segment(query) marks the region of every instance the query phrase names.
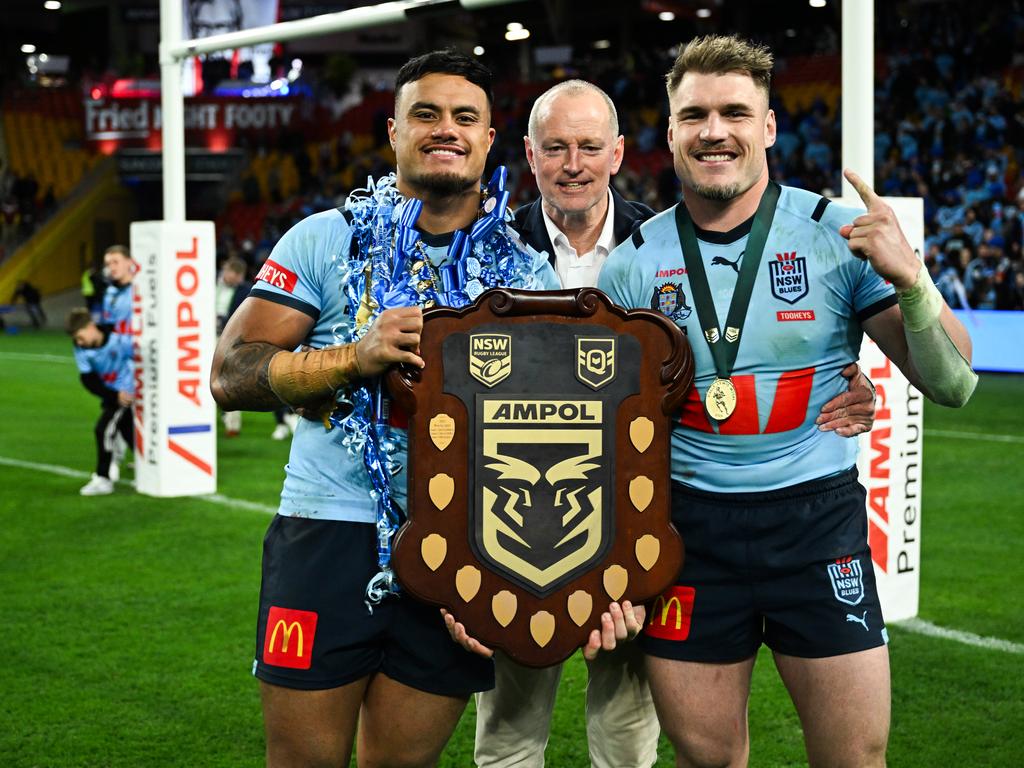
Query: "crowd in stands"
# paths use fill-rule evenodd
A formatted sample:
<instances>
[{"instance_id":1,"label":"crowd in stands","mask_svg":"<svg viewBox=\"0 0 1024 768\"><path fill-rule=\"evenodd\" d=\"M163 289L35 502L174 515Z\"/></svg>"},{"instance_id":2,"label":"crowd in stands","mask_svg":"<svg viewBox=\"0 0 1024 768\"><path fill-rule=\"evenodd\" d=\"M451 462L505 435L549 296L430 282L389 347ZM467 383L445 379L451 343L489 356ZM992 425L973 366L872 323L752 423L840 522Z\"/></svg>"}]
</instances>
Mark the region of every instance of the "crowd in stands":
<instances>
[{"instance_id":1,"label":"crowd in stands","mask_svg":"<svg viewBox=\"0 0 1024 768\"><path fill-rule=\"evenodd\" d=\"M982 10L965 1L917 5L913 17L882 13L876 33L875 185L882 195L920 197L925 201L925 259L947 301L955 308L1024 309L1024 175L1024 53L1024 1L1015 0ZM247 261L251 278L280 236L296 221L312 212L342 205L346 193L389 171L394 165L384 126L390 98L367 85L353 110L373 113L362 130L351 130L341 114L338 131L328 140L312 142L296 134L279 136L275 147L249 147L249 161L224 210L210 215L217 219L219 263L234 255ZM769 157L773 179L830 196L840 193L841 128L839 39L834 33L792 38L790 31L766 42L779 54L772 94L779 135ZM677 202L679 189L665 143L667 108L663 77L673 52L642 46L622 58L590 56L550 72L551 78L581 77L598 83L615 101L626 142L625 161L614 183L622 194L661 210ZM552 81L522 83L512 73L499 72L494 113L497 138L488 162L508 167L514 207L537 195L522 146L531 103ZM5 169L0 177L1 246L9 253L54 206L52 188L43 194L33 177L16 177Z\"/></svg>"},{"instance_id":2,"label":"crowd in stands","mask_svg":"<svg viewBox=\"0 0 1024 768\"><path fill-rule=\"evenodd\" d=\"M1024 62L1012 56L1024 36L1024 17L1017 2L980 19L967 4L922 9L911 27L899 23L878 32L888 43L879 52L876 95L875 186L885 196L923 197L925 217L925 259L939 288L953 308L1024 310L1024 180L1020 171L1024 160ZM557 77L582 76L599 83L619 107L620 129L627 139L625 162L614 183L623 194L662 210L678 200L678 186L664 142L667 111L663 80L667 57L656 52L634 53L629 66L595 66L592 62L558 72ZM833 196L840 191L841 119L837 87L824 87L825 96L796 108L784 97L787 63L781 60L773 105L777 117L778 139L769 156L773 175L778 181ZM240 255L256 267L289 225L311 212L343 204L345 192L389 169L391 159L382 130L377 146L352 154L352 136L344 133L320 149L323 160L291 199L272 199L260 234L239 239L222 230L221 256ZM495 105L496 140L491 162L506 164L513 183L513 204L526 202L537 195L522 148L530 103L549 83L499 88ZM839 79L838 40L823 41L817 55L831 64L833 80ZM777 50L786 48L783 42L772 41Z\"/></svg>"},{"instance_id":3,"label":"crowd in stands","mask_svg":"<svg viewBox=\"0 0 1024 768\"><path fill-rule=\"evenodd\" d=\"M44 221L56 208L56 199L51 185L42 193L39 184L33 174L18 175L3 167L0 171L0 263L13 252L16 247L33 233L40 222Z\"/></svg>"}]
</instances>

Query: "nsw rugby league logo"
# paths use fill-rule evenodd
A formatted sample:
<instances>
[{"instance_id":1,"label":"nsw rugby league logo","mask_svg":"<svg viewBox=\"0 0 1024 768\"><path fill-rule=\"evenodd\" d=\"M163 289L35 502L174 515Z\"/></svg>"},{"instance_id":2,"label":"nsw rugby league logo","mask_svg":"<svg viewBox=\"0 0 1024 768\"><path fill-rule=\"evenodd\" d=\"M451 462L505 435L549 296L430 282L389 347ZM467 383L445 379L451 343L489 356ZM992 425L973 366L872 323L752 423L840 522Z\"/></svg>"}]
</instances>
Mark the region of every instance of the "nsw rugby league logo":
<instances>
[{"instance_id":1,"label":"nsw rugby league logo","mask_svg":"<svg viewBox=\"0 0 1024 768\"><path fill-rule=\"evenodd\" d=\"M775 261L769 261L770 282L772 295L776 298L790 304L794 304L808 295L809 289L805 257L797 257L796 251L790 252L777 253Z\"/></svg>"},{"instance_id":2,"label":"nsw rugby league logo","mask_svg":"<svg viewBox=\"0 0 1024 768\"><path fill-rule=\"evenodd\" d=\"M835 597L838 601L853 606L858 605L864 597L863 573L860 560L849 557L843 557L827 565L827 570Z\"/></svg>"}]
</instances>

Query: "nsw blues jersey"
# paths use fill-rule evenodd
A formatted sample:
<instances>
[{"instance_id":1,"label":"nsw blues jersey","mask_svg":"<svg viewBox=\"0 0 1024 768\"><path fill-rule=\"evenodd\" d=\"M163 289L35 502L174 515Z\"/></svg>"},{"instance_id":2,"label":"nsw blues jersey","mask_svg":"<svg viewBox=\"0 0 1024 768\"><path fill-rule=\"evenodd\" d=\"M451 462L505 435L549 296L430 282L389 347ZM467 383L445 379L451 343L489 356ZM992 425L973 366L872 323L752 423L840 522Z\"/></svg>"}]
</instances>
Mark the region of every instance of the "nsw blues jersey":
<instances>
[{"instance_id":1,"label":"nsw blues jersey","mask_svg":"<svg viewBox=\"0 0 1024 768\"><path fill-rule=\"evenodd\" d=\"M343 277L351 250L352 230L341 211L333 210L312 215L298 223L283 236L258 274L251 295L285 305L306 313L314 319L314 325L303 344L317 348L345 342L350 331L343 286ZM321 423L300 418L291 446L279 511L283 515L374 523L376 506L369 496L370 485L361 459L351 457L342 442L344 435L341 429L326 430ZM451 235L433 236L423 234L428 259L436 266L445 264ZM559 288L557 277L546 259L524 246L533 258L533 272L545 289ZM398 466L407 466L407 435L400 418L392 418L392 435L398 451L392 456ZM402 507L406 502L406 476L403 470L392 481L393 498Z\"/></svg>"},{"instance_id":2,"label":"nsw blues jersey","mask_svg":"<svg viewBox=\"0 0 1024 768\"><path fill-rule=\"evenodd\" d=\"M110 333L102 346L97 348L74 347L74 356L78 371L82 374L96 373L108 388L120 392L134 393L133 339L130 334Z\"/></svg>"},{"instance_id":3,"label":"nsw blues jersey","mask_svg":"<svg viewBox=\"0 0 1024 768\"><path fill-rule=\"evenodd\" d=\"M696 363L695 384L672 431L672 479L711 492L747 492L779 488L845 471L855 463L857 441L818 430L815 421L822 405L848 388L840 369L859 358L863 320L896 303L895 291L863 261L853 256L837 229L862 213L801 190L783 187L756 278L731 378L737 393L736 411L721 423L709 419L702 406L705 393L716 377L714 363L700 324L679 240L674 207L645 223L638 234L611 253L598 285L614 301L628 308L648 307L664 313L687 333ZM720 326L725 323L750 229L750 221L728 233L696 232Z\"/></svg>"},{"instance_id":4,"label":"nsw blues jersey","mask_svg":"<svg viewBox=\"0 0 1024 768\"><path fill-rule=\"evenodd\" d=\"M125 334L131 334L132 296L132 282L122 286L112 284L108 286L104 294L102 308L102 323L113 327L114 333Z\"/></svg>"}]
</instances>

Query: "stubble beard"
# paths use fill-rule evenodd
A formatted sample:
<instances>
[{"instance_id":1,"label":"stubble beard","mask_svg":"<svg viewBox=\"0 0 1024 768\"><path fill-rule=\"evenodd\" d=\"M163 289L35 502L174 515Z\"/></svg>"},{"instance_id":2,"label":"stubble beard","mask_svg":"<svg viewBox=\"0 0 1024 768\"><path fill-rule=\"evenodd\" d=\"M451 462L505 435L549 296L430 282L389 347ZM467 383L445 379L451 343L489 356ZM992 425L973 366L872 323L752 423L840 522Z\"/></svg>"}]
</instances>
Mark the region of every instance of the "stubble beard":
<instances>
[{"instance_id":1,"label":"stubble beard","mask_svg":"<svg viewBox=\"0 0 1024 768\"><path fill-rule=\"evenodd\" d=\"M708 185L694 184L692 187L694 193L703 198L708 200L725 202L733 199L737 197L744 191L738 183L724 185Z\"/></svg>"},{"instance_id":2,"label":"stubble beard","mask_svg":"<svg viewBox=\"0 0 1024 768\"><path fill-rule=\"evenodd\" d=\"M479 183L478 179L468 178L452 173L439 173L437 174L425 174L409 178L409 183L422 193L436 197L453 197L463 194L472 189Z\"/></svg>"}]
</instances>

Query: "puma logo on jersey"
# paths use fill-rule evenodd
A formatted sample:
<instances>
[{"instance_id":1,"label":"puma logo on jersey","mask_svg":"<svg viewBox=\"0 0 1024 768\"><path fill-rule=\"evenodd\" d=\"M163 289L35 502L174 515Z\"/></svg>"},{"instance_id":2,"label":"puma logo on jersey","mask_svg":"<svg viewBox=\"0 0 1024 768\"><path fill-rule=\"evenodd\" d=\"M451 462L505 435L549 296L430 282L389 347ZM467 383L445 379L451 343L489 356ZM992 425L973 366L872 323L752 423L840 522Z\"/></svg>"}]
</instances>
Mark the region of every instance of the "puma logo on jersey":
<instances>
[{"instance_id":1,"label":"puma logo on jersey","mask_svg":"<svg viewBox=\"0 0 1024 768\"><path fill-rule=\"evenodd\" d=\"M864 611L862 617L859 618L852 614L848 613L846 615L846 622L855 622L860 624L864 627L865 631L869 631L866 620L867 611Z\"/></svg>"},{"instance_id":2,"label":"puma logo on jersey","mask_svg":"<svg viewBox=\"0 0 1024 768\"><path fill-rule=\"evenodd\" d=\"M731 261L721 256L714 256L711 262L711 266L718 265L727 265L734 269L738 275L739 271L739 262L745 253L741 253L736 259L735 261Z\"/></svg>"}]
</instances>

